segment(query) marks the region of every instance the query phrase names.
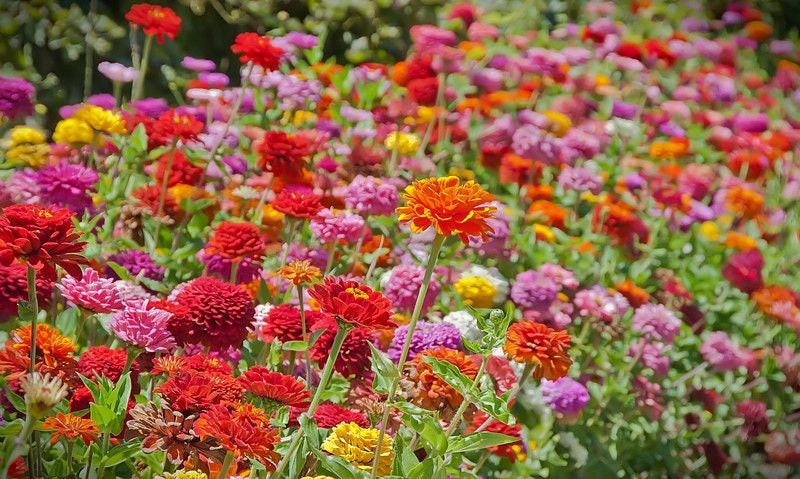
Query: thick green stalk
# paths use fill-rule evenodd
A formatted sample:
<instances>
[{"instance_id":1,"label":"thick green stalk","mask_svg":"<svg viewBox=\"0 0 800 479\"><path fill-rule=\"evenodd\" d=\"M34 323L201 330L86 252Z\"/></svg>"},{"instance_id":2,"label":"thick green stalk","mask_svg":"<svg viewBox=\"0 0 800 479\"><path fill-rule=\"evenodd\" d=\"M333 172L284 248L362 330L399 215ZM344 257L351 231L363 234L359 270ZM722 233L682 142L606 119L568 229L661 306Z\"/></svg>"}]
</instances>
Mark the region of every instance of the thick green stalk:
<instances>
[{"instance_id":1,"label":"thick green stalk","mask_svg":"<svg viewBox=\"0 0 800 479\"><path fill-rule=\"evenodd\" d=\"M227 473L230 468L231 464L233 463L234 457L232 452L228 451L222 463L220 472L219 479L224 479L227 477Z\"/></svg>"},{"instance_id":2,"label":"thick green stalk","mask_svg":"<svg viewBox=\"0 0 800 479\"><path fill-rule=\"evenodd\" d=\"M310 418L320 403L325 389L332 375L335 363L337 359L343 343L351 328L350 326L340 322L338 326L338 331L334 338L329 355L323 370L321 378L310 405L305 415ZM277 466L275 471L269 477L275 479L281 478L281 474L286 467L299 446L303 437L303 433L302 429L298 429L293 435L289 446L286 453L283 458Z\"/></svg>"},{"instance_id":3,"label":"thick green stalk","mask_svg":"<svg viewBox=\"0 0 800 479\"><path fill-rule=\"evenodd\" d=\"M142 95L147 71L150 53L153 41L153 35L147 35L145 41L139 69L139 74L136 80L136 86L134 89L132 96L132 101L139 99Z\"/></svg>"},{"instance_id":4,"label":"thick green stalk","mask_svg":"<svg viewBox=\"0 0 800 479\"><path fill-rule=\"evenodd\" d=\"M408 333L407 333L397 367L400 372L392 383L389 389L380 427L375 455L372 466L371 479L377 478L377 466L380 456L382 443L385 436L391 410L392 404L409 351L411 342L416 325L421 315L422 309L434 268L441 248L446 237L438 234L437 234L433 241L425 273L409 323Z\"/></svg>"}]
</instances>

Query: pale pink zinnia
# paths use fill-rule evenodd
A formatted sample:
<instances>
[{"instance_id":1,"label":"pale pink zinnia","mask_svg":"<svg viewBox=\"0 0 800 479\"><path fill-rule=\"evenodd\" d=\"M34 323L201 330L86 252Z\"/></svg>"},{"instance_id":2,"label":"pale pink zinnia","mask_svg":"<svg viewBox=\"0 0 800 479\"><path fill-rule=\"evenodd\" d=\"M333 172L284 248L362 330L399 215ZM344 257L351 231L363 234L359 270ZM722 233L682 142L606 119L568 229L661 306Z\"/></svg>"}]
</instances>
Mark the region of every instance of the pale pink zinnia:
<instances>
[{"instance_id":1,"label":"pale pink zinnia","mask_svg":"<svg viewBox=\"0 0 800 479\"><path fill-rule=\"evenodd\" d=\"M113 314L110 325L111 329L118 338L132 345L152 353L168 353L175 350L177 346L175 340L167 326L172 313L156 309L148 309L146 304L140 309L128 309Z\"/></svg>"},{"instance_id":2,"label":"pale pink zinnia","mask_svg":"<svg viewBox=\"0 0 800 479\"><path fill-rule=\"evenodd\" d=\"M65 298L71 305L83 308L96 313L110 313L123 308L123 303L114 280L107 278L102 278L96 270L89 268L84 273L82 279L77 279L71 276L65 277L57 286Z\"/></svg>"}]
</instances>

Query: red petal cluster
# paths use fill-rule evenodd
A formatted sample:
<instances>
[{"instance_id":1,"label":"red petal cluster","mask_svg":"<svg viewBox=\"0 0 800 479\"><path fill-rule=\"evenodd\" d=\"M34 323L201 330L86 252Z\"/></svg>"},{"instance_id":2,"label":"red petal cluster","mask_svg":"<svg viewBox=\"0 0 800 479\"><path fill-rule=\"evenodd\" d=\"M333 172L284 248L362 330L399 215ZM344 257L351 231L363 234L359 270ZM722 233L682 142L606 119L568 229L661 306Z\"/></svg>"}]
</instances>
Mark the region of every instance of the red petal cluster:
<instances>
[{"instance_id":1,"label":"red petal cluster","mask_svg":"<svg viewBox=\"0 0 800 479\"><path fill-rule=\"evenodd\" d=\"M304 382L291 376L272 371L262 366L253 366L242 374L238 379L243 388L255 396L285 405L297 408L307 408L310 403L311 393Z\"/></svg>"},{"instance_id":2,"label":"red petal cluster","mask_svg":"<svg viewBox=\"0 0 800 479\"><path fill-rule=\"evenodd\" d=\"M397 325L392 321L391 301L382 294L361 283L341 277L328 277L321 283L316 285L308 291L309 295L320 304L320 311L335 317L339 321L371 329L392 328Z\"/></svg>"},{"instance_id":3,"label":"red petal cluster","mask_svg":"<svg viewBox=\"0 0 800 479\"><path fill-rule=\"evenodd\" d=\"M203 169L194 165L188 161L185 155L179 150L175 150L161 155L158 160L155 178L158 185L162 184L169 163L169 171L167 185L170 187L181 184L195 185L199 183L203 173Z\"/></svg>"},{"instance_id":4,"label":"red petal cluster","mask_svg":"<svg viewBox=\"0 0 800 479\"><path fill-rule=\"evenodd\" d=\"M247 330L252 324L255 312L255 307L248 293L243 289L214 277L201 277L194 280L182 289L172 304L164 308L173 314L169 322L169 328L179 344L201 344L216 350L223 350L231 346L239 346L247 336Z\"/></svg>"},{"instance_id":5,"label":"red petal cluster","mask_svg":"<svg viewBox=\"0 0 800 479\"><path fill-rule=\"evenodd\" d=\"M258 165L266 171L272 172L275 176L282 177L297 178L302 176L302 172L305 168L307 160L313 152L311 143L307 137L299 134L291 134L281 131L268 131L256 148L259 155Z\"/></svg>"},{"instance_id":6,"label":"red petal cluster","mask_svg":"<svg viewBox=\"0 0 800 479\"><path fill-rule=\"evenodd\" d=\"M315 217L323 208L320 197L311 193L307 193L297 190L289 190L283 189L272 202L273 209L292 217L310 219Z\"/></svg>"},{"instance_id":7,"label":"red petal cluster","mask_svg":"<svg viewBox=\"0 0 800 479\"><path fill-rule=\"evenodd\" d=\"M302 324L299 308L288 304L281 304L270 309L260 330L259 334L265 342L270 342L277 338L280 342L297 341L302 340ZM311 326L322 320L326 316L322 313L313 311L305 311L307 329L311 330Z\"/></svg>"},{"instance_id":8,"label":"red petal cluster","mask_svg":"<svg viewBox=\"0 0 800 479\"><path fill-rule=\"evenodd\" d=\"M273 45L269 37L259 35L253 32L248 32L237 35L234 43L231 47L232 51L240 56L240 60L242 64L252 63L261 67L267 70L276 70L279 66L283 50Z\"/></svg>"},{"instance_id":9,"label":"red petal cluster","mask_svg":"<svg viewBox=\"0 0 800 479\"><path fill-rule=\"evenodd\" d=\"M156 389L157 393L161 394L173 409L186 414L190 414L204 411L215 405L227 403L235 403L241 400L243 396L243 389L236 379L228 375L202 371L190 371L180 373L171 377Z\"/></svg>"},{"instance_id":10,"label":"red petal cluster","mask_svg":"<svg viewBox=\"0 0 800 479\"><path fill-rule=\"evenodd\" d=\"M15 263L8 266L4 266L0 265L0 322L4 322L13 316L17 315L19 301L28 301L27 272L26 265ZM46 308L49 303L53 287L53 281L43 275L37 275L36 282L36 289L38 301L40 308Z\"/></svg>"},{"instance_id":11,"label":"red petal cluster","mask_svg":"<svg viewBox=\"0 0 800 479\"><path fill-rule=\"evenodd\" d=\"M349 332L343 343L335 364L334 369L345 377L358 376L363 376L371 371L371 351L369 344L373 338L371 330L363 328L355 328ZM325 330L314 344L310 351L311 358L322 366L328 358L334 338L338 330L338 326L335 320L330 316L325 316L312 325L312 331Z\"/></svg>"},{"instance_id":12,"label":"red petal cluster","mask_svg":"<svg viewBox=\"0 0 800 479\"><path fill-rule=\"evenodd\" d=\"M250 258L259 262L264 256L265 245L262 239L261 233L257 226L251 223L236 222L230 221L223 221L218 225L207 246L206 252L217 255L230 260L240 260L244 258Z\"/></svg>"},{"instance_id":13,"label":"red petal cluster","mask_svg":"<svg viewBox=\"0 0 800 479\"><path fill-rule=\"evenodd\" d=\"M174 110L168 110L160 115L158 119L152 125L151 130L147 133L153 136L154 140L164 145L180 140L184 142L195 139L203 129L203 123L192 116L179 113Z\"/></svg>"},{"instance_id":14,"label":"red petal cluster","mask_svg":"<svg viewBox=\"0 0 800 479\"><path fill-rule=\"evenodd\" d=\"M142 3L133 5L124 18L132 24L141 27L146 35L155 35L159 44L163 43L165 36L171 39L175 38L180 30L181 24L181 19L171 8Z\"/></svg>"},{"instance_id":15,"label":"red petal cluster","mask_svg":"<svg viewBox=\"0 0 800 479\"><path fill-rule=\"evenodd\" d=\"M43 273L45 277L55 277L55 266L60 266L71 275L78 278L83 277L79 264L87 264L87 260L81 255L85 242L79 242L80 234L74 231L71 213L65 209L46 209L33 204L7 206L0 214L0 265L10 266L14 261L23 262Z\"/></svg>"}]
</instances>

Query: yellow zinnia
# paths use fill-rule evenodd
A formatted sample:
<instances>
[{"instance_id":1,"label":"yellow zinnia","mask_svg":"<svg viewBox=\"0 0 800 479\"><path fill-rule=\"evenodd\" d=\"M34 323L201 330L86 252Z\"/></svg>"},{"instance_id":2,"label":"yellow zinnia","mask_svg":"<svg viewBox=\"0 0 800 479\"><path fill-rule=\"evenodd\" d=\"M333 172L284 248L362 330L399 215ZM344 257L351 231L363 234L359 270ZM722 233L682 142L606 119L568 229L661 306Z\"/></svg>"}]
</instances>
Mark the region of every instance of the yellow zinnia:
<instances>
[{"instance_id":1,"label":"yellow zinnia","mask_svg":"<svg viewBox=\"0 0 800 479\"><path fill-rule=\"evenodd\" d=\"M201 471L197 470L181 470L174 473L165 472L162 476L158 476L159 478L164 479L208 479L207 475Z\"/></svg>"},{"instance_id":2,"label":"yellow zinnia","mask_svg":"<svg viewBox=\"0 0 800 479\"><path fill-rule=\"evenodd\" d=\"M386 138L384 142L386 148L393 151L396 148L398 152L403 155L410 155L416 153L416 152L420 145L420 141L419 137L413 134L401 132L391 132Z\"/></svg>"},{"instance_id":3,"label":"yellow zinnia","mask_svg":"<svg viewBox=\"0 0 800 479\"><path fill-rule=\"evenodd\" d=\"M81 144L88 144L92 143L94 137L94 133L90 125L84 121L76 118L67 118L58 123L53 134L53 141L58 143Z\"/></svg>"},{"instance_id":4,"label":"yellow zinnia","mask_svg":"<svg viewBox=\"0 0 800 479\"><path fill-rule=\"evenodd\" d=\"M550 129L553 134L559 137L563 137L568 132L572 125L571 120L564 114L556 111L548 110L543 113L545 117L547 117L550 122Z\"/></svg>"},{"instance_id":5,"label":"yellow zinnia","mask_svg":"<svg viewBox=\"0 0 800 479\"><path fill-rule=\"evenodd\" d=\"M466 276L461 278L455 283L454 287L457 292L463 299L465 304L478 308L488 308L493 306L495 296L497 292L497 288L486 278L478 276Z\"/></svg>"},{"instance_id":6,"label":"yellow zinnia","mask_svg":"<svg viewBox=\"0 0 800 479\"><path fill-rule=\"evenodd\" d=\"M94 131L105 133L113 133L120 134L125 133L124 121L120 115L112 111L106 110L100 107L86 104L82 106L74 113L73 118L82 120L88 124Z\"/></svg>"},{"instance_id":7,"label":"yellow zinnia","mask_svg":"<svg viewBox=\"0 0 800 479\"><path fill-rule=\"evenodd\" d=\"M12 164L26 166L37 169L45 165L50 153L50 146L47 144L20 144L9 149L6 155L8 162Z\"/></svg>"},{"instance_id":8,"label":"yellow zinnia","mask_svg":"<svg viewBox=\"0 0 800 479\"><path fill-rule=\"evenodd\" d=\"M15 126L10 133L11 138L10 143L11 147L27 144L41 144L46 142L46 137L44 133L34 128L27 126Z\"/></svg>"},{"instance_id":9,"label":"yellow zinnia","mask_svg":"<svg viewBox=\"0 0 800 479\"><path fill-rule=\"evenodd\" d=\"M365 471L371 471L377 448L379 430L374 428L363 428L354 423L341 423L333 428L321 446L322 450L345 460L358 469ZM377 465L377 472L379 476L390 475L394 457L393 438L388 435L384 435Z\"/></svg>"}]
</instances>

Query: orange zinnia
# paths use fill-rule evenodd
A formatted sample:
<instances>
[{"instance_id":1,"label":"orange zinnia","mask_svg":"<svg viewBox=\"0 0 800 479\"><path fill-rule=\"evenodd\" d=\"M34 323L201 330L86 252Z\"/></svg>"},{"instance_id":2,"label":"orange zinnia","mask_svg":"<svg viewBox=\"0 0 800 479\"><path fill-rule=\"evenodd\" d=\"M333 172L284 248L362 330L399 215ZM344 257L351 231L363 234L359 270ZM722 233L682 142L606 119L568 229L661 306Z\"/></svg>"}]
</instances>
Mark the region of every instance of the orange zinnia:
<instances>
[{"instance_id":1,"label":"orange zinnia","mask_svg":"<svg viewBox=\"0 0 800 479\"><path fill-rule=\"evenodd\" d=\"M285 279L291 282L296 286L310 283L322 276L321 270L311 264L309 260L304 260L300 261L292 261L287 265L282 267L278 270L278 274Z\"/></svg>"},{"instance_id":2,"label":"orange zinnia","mask_svg":"<svg viewBox=\"0 0 800 479\"><path fill-rule=\"evenodd\" d=\"M73 440L80 437L85 445L95 441L99 432L98 428L91 419L85 419L73 414L58 413L57 415L46 419L43 423L41 429L52 432L51 444L55 444L62 437L69 441Z\"/></svg>"},{"instance_id":3,"label":"orange zinnia","mask_svg":"<svg viewBox=\"0 0 800 479\"><path fill-rule=\"evenodd\" d=\"M543 324L532 321L523 321L514 324L509 328L504 349L510 359L517 362L532 364L536 366L533 373L536 379L546 378L550 380L555 380L565 376L570 368L572 361L567 352L570 346L571 338L565 331L556 331Z\"/></svg>"},{"instance_id":4,"label":"orange zinnia","mask_svg":"<svg viewBox=\"0 0 800 479\"><path fill-rule=\"evenodd\" d=\"M61 377L68 375L74 370L76 362L73 356L76 348L71 339L62 335L58 330L47 324L38 323L37 328L36 344L37 348L35 370L41 373L54 373ZM11 334L10 339L6 341L4 349L0 349L0 374L3 374L7 381L19 379L28 372L30 365L31 325L26 325L14 330Z\"/></svg>"},{"instance_id":5,"label":"orange zinnia","mask_svg":"<svg viewBox=\"0 0 800 479\"><path fill-rule=\"evenodd\" d=\"M759 215L764 210L764 199L762 195L752 190L739 186L735 186L728 191L725 197L726 206L729 211L739 214L746 219L751 219Z\"/></svg>"},{"instance_id":6,"label":"orange zinnia","mask_svg":"<svg viewBox=\"0 0 800 479\"><path fill-rule=\"evenodd\" d=\"M637 285L630 279L626 279L625 281L617 285L615 289L629 301L634 308L636 308L649 302L650 298L649 293Z\"/></svg>"},{"instance_id":7,"label":"orange zinnia","mask_svg":"<svg viewBox=\"0 0 800 479\"><path fill-rule=\"evenodd\" d=\"M419 234L433 226L437 234L444 236L458 235L465 244L469 243L469 237L479 237L486 241L487 234L494 231L487 221L495 214L496 208L487 204L494 200L494 196L487 192L477 183L470 181L461 184L457 176L423 179L410 184L401 196L406 202L406 206L397 207L400 223L409 223L412 232Z\"/></svg>"},{"instance_id":8,"label":"orange zinnia","mask_svg":"<svg viewBox=\"0 0 800 479\"><path fill-rule=\"evenodd\" d=\"M447 362L457 367L459 371L469 378L474 379L477 374L478 369L475 363L463 352L440 346L439 348L422 351L406 364L404 371L404 381L407 389L406 393L414 403L420 407L431 410L440 410L444 407L456 408L463 402L463 395L435 374L430 364L423 359L428 357Z\"/></svg>"}]
</instances>

